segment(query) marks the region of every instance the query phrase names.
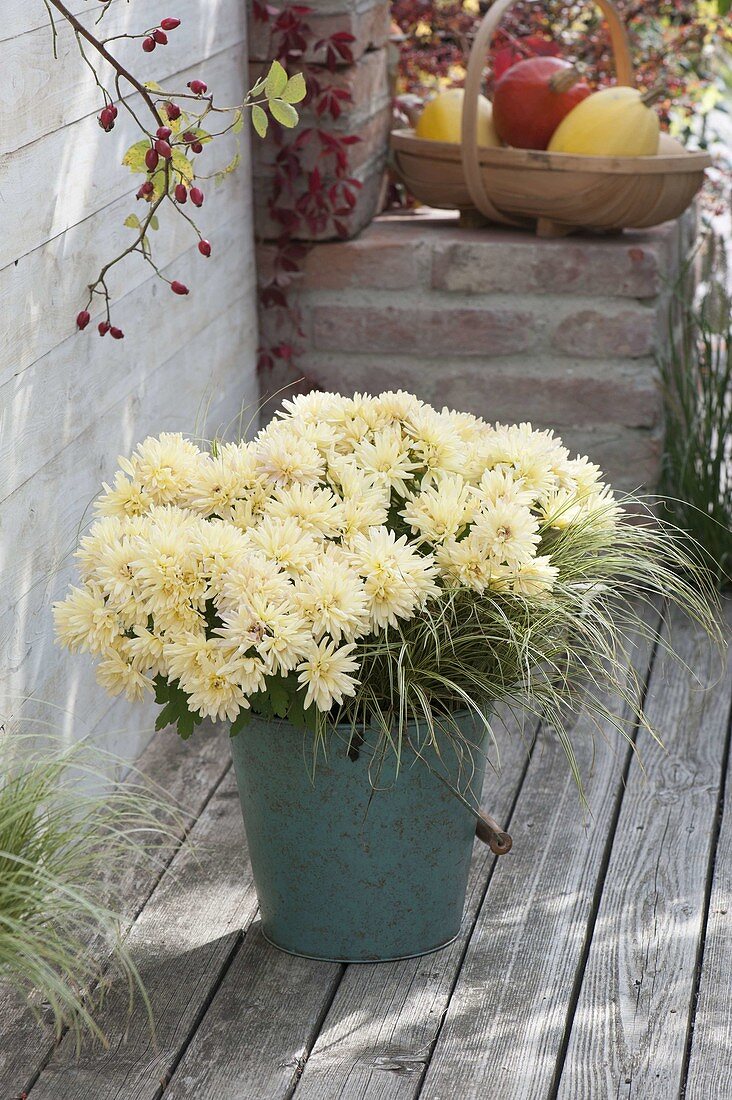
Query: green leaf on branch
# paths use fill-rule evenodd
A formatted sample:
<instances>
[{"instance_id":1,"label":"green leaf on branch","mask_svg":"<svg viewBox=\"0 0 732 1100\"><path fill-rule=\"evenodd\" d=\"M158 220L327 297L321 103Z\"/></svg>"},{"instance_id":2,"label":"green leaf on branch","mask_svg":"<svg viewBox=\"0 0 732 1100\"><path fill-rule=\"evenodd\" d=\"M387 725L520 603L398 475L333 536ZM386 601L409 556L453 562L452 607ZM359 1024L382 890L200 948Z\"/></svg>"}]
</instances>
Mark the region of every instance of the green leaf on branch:
<instances>
[{"instance_id":1,"label":"green leaf on branch","mask_svg":"<svg viewBox=\"0 0 732 1100\"><path fill-rule=\"evenodd\" d=\"M287 128L293 128L297 125L299 118L297 111L293 106L280 99L271 99L269 102L269 108L273 117L282 125Z\"/></svg>"},{"instance_id":2,"label":"green leaf on branch","mask_svg":"<svg viewBox=\"0 0 732 1100\"><path fill-rule=\"evenodd\" d=\"M139 229L141 226L140 220L136 214L131 214L127 216L124 222L124 226L133 229Z\"/></svg>"},{"instance_id":3,"label":"green leaf on branch","mask_svg":"<svg viewBox=\"0 0 732 1100\"><path fill-rule=\"evenodd\" d=\"M248 93L247 99L253 98L263 91L265 87L267 79L267 74L256 81Z\"/></svg>"},{"instance_id":4,"label":"green leaf on branch","mask_svg":"<svg viewBox=\"0 0 732 1100\"><path fill-rule=\"evenodd\" d=\"M265 111L258 105L254 105L252 109L252 123L255 130L261 139L266 136L268 126L268 119Z\"/></svg>"},{"instance_id":5,"label":"green leaf on branch","mask_svg":"<svg viewBox=\"0 0 732 1100\"><path fill-rule=\"evenodd\" d=\"M267 99L272 99L280 96L288 83L287 73L281 64L276 60L272 62L268 73L265 79L264 89Z\"/></svg>"},{"instance_id":6,"label":"green leaf on branch","mask_svg":"<svg viewBox=\"0 0 732 1100\"><path fill-rule=\"evenodd\" d=\"M172 166L181 176L185 180L190 184L194 178L194 172L193 167L190 161L180 148L174 148L172 152Z\"/></svg>"},{"instance_id":7,"label":"green leaf on branch","mask_svg":"<svg viewBox=\"0 0 732 1100\"><path fill-rule=\"evenodd\" d=\"M151 219L150 217L149 227L151 230L156 231L159 229L159 221L157 215L152 215Z\"/></svg>"},{"instance_id":8,"label":"green leaf on branch","mask_svg":"<svg viewBox=\"0 0 732 1100\"><path fill-rule=\"evenodd\" d=\"M150 147L150 140L144 139L130 146L125 153L122 160L123 166L128 166L133 173L142 173L147 174L147 167L145 163L145 156Z\"/></svg>"},{"instance_id":9,"label":"green leaf on branch","mask_svg":"<svg viewBox=\"0 0 732 1100\"><path fill-rule=\"evenodd\" d=\"M304 77L302 73L298 73L290 77L284 89L281 94L281 99L290 104L299 103L305 96L307 91Z\"/></svg>"},{"instance_id":10,"label":"green leaf on branch","mask_svg":"<svg viewBox=\"0 0 732 1100\"><path fill-rule=\"evenodd\" d=\"M162 87L154 81L144 82L144 86L148 91L158 92L162 91Z\"/></svg>"},{"instance_id":11,"label":"green leaf on branch","mask_svg":"<svg viewBox=\"0 0 732 1100\"><path fill-rule=\"evenodd\" d=\"M229 164L222 170L216 173L215 180L216 184L219 185L224 182L226 176L235 171L239 164L241 159L240 154L236 153Z\"/></svg>"},{"instance_id":12,"label":"green leaf on branch","mask_svg":"<svg viewBox=\"0 0 732 1100\"><path fill-rule=\"evenodd\" d=\"M237 134L241 132L243 128L243 113L240 109L235 112L235 118L231 128L233 134Z\"/></svg>"}]
</instances>

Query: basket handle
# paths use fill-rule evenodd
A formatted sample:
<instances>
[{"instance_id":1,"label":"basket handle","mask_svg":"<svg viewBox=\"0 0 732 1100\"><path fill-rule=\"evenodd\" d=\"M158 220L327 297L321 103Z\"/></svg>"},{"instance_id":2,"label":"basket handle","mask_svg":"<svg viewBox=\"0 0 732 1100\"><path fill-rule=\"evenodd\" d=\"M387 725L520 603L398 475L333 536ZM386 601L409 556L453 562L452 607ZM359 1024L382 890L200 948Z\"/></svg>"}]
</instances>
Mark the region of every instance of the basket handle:
<instances>
[{"instance_id":1,"label":"basket handle","mask_svg":"<svg viewBox=\"0 0 732 1100\"><path fill-rule=\"evenodd\" d=\"M493 204L486 191L479 159L477 135L478 101L481 90L485 56L494 34L504 14L516 0L495 0L483 19L473 43L468 60L463 107L461 143L461 157L465 179L473 204L485 216L495 222L511 225L524 224L501 213ZM630 86L634 84L632 57L626 30L618 12L611 0L593 0L602 12L609 29L618 83Z\"/></svg>"}]
</instances>

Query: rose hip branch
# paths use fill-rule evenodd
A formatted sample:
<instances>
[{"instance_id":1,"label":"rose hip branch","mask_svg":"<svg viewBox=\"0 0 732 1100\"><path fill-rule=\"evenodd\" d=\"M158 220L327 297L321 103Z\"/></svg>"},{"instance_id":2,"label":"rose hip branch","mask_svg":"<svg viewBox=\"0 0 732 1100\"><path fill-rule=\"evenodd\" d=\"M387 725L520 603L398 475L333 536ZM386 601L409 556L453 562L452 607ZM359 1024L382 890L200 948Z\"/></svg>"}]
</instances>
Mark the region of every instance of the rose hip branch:
<instances>
[{"instance_id":1,"label":"rose hip branch","mask_svg":"<svg viewBox=\"0 0 732 1100\"><path fill-rule=\"evenodd\" d=\"M44 0L52 25L55 46L57 30L54 19L59 16L71 26L83 61L91 69L102 100L97 122L107 134L114 128L121 108L125 109L142 135L125 153L122 164L144 178L135 192L136 200L144 203L145 214L130 213L123 223L136 234L130 244L105 264L87 288L86 303L75 319L78 330L86 330L95 312L102 315L97 325L99 334L121 340L125 333L112 323L112 296L107 279L109 272L129 256L138 255L176 295L187 296L189 287L178 279L168 279L154 261L150 234L159 228L159 215L167 211L186 220L198 241L198 251L204 259L212 256L212 245L201 232L193 217L182 208L190 202L192 207L201 208L205 197L199 183L212 177L198 172L198 157L205 152L205 146L230 134L237 135L243 129L245 112L251 112L252 125L261 138L266 134L270 117L286 128L296 127L299 117L295 107L306 95L306 81L300 72L289 77L284 67L276 60L248 92L241 103L231 106L218 106L204 79L191 79L184 89L164 89L153 81L142 80L116 58L108 46L119 40L139 40L142 52L148 55L168 44L168 36L180 26L180 20L172 16L138 32L102 37L87 28L61 0ZM237 152L225 168L213 174L218 181L236 169L240 157ZM143 100L145 121L139 117L131 101L138 95ZM104 0L95 28L107 13L110 0Z\"/></svg>"}]
</instances>

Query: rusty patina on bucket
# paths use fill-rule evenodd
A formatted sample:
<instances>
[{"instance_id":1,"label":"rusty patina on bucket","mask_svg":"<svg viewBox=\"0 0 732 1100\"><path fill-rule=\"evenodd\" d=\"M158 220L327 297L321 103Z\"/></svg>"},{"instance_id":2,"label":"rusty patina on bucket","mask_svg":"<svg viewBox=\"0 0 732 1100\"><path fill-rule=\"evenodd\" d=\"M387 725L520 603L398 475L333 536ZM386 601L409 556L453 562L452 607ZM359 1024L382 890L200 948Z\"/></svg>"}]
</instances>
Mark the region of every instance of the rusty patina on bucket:
<instances>
[{"instance_id":1,"label":"rusty patina on bucket","mask_svg":"<svg viewBox=\"0 0 732 1100\"><path fill-rule=\"evenodd\" d=\"M487 732L479 721L466 715L459 722L469 749L442 736L439 757L430 746L420 749L422 760L410 745L404 745L398 775L393 751L380 758L374 755L375 735L368 733L357 747L351 742L350 730L340 729L328 739L326 760L321 751L313 772L313 738L284 721L268 722L254 716L231 743L264 935L284 951L315 958L357 962L385 961L429 953L453 941L460 929L485 764ZM408 727L409 740L418 747L424 742L425 730Z\"/></svg>"}]
</instances>

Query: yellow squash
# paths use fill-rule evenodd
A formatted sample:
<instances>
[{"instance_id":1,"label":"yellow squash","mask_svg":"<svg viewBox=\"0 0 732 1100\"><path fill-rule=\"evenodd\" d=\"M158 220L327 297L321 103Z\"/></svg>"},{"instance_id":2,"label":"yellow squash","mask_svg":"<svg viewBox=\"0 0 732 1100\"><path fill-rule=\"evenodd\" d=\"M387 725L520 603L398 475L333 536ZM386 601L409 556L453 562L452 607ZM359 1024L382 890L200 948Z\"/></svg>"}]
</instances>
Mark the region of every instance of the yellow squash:
<instances>
[{"instance_id":1,"label":"yellow squash","mask_svg":"<svg viewBox=\"0 0 732 1100\"><path fill-rule=\"evenodd\" d=\"M415 131L417 137L425 139L460 144L464 93L464 89L449 89L440 93L427 102L418 120ZM482 147L496 147L502 145L493 127L492 105L488 99L481 95L478 104L478 145Z\"/></svg>"},{"instance_id":2,"label":"yellow squash","mask_svg":"<svg viewBox=\"0 0 732 1100\"><path fill-rule=\"evenodd\" d=\"M554 133L548 147L548 151L593 156L648 156L657 154L659 138L659 122L656 113L650 106L661 94L660 90L643 93L630 87L618 86L595 92L577 105L562 121Z\"/></svg>"}]
</instances>

